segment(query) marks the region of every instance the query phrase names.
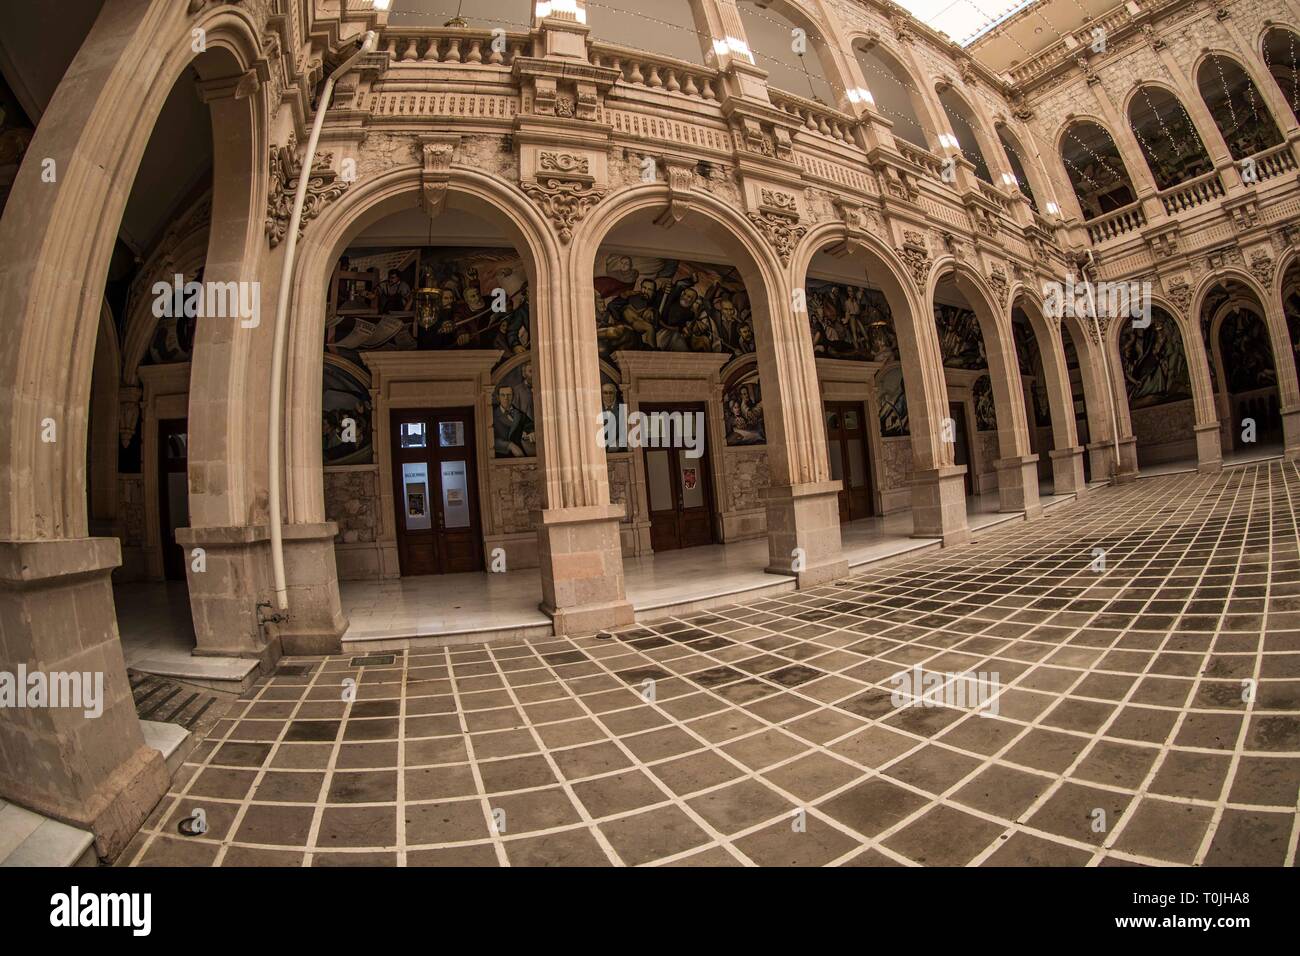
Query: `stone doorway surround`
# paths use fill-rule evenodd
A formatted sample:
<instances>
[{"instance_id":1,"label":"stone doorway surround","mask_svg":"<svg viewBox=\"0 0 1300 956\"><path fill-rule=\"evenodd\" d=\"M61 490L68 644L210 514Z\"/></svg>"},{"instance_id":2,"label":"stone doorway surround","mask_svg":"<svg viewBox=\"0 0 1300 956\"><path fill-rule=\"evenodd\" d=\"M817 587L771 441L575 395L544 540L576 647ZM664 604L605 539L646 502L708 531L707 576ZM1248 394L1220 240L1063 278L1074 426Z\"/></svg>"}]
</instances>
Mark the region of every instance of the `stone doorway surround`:
<instances>
[{"instance_id":1,"label":"stone doorway surround","mask_svg":"<svg viewBox=\"0 0 1300 956\"><path fill-rule=\"evenodd\" d=\"M873 515L883 515L906 509L910 506L911 492L906 476L891 477L886 468L887 454L884 439L881 435L877 377L887 363L854 361L819 357L816 362L823 406L825 402L862 402L865 417L864 428L867 437L872 511ZM906 443L910 460L910 437L898 439Z\"/></svg>"},{"instance_id":2,"label":"stone doorway surround","mask_svg":"<svg viewBox=\"0 0 1300 956\"><path fill-rule=\"evenodd\" d=\"M611 356L620 371L622 395L629 416L644 404L703 402L706 410L705 457L707 461L714 506L715 533L720 544L764 534L765 524L762 509L728 509L729 497L727 493L733 470L725 440L725 426L722 415L723 385L719 371L732 359L724 353L689 353L617 351ZM652 554L644 449L630 449L633 481L629 494L632 555Z\"/></svg>"},{"instance_id":3,"label":"stone doorway surround","mask_svg":"<svg viewBox=\"0 0 1300 956\"><path fill-rule=\"evenodd\" d=\"M159 465L158 428L160 421L168 419L189 419L190 362L161 365L140 366L138 373L142 384L141 468L144 498L143 502L145 535L144 552L144 566L147 580L164 580L163 538L160 521Z\"/></svg>"},{"instance_id":4,"label":"stone doorway surround","mask_svg":"<svg viewBox=\"0 0 1300 956\"><path fill-rule=\"evenodd\" d=\"M476 468L485 558L490 562L493 548L502 546L492 538L495 530L491 512L490 470L492 441L491 414L492 370L502 355L501 350L446 350L435 352L405 351L373 351L361 356L371 375L372 429L375 460L378 467L377 495L378 505L376 543L378 577L395 578L401 577L394 510L392 460L388 423L390 410L404 408L474 408L476 436ZM510 567L527 567L527 562L516 562L507 557ZM532 544L533 565L536 565L536 544Z\"/></svg>"}]
</instances>

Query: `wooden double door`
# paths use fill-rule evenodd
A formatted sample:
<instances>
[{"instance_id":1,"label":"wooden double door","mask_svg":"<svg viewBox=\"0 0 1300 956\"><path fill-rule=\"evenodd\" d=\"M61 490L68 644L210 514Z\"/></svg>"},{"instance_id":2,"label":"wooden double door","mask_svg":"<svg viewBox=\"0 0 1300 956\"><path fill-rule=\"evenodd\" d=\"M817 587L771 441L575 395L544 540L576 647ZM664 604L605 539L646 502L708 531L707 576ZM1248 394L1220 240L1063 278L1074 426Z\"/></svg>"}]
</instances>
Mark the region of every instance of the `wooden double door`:
<instances>
[{"instance_id":1,"label":"wooden double door","mask_svg":"<svg viewBox=\"0 0 1300 956\"><path fill-rule=\"evenodd\" d=\"M472 408L451 409L399 409L390 411L392 469L399 562L402 576L481 571L484 567L476 468L474 413Z\"/></svg>"},{"instance_id":2,"label":"wooden double door","mask_svg":"<svg viewBox=\"0 0 1300 956\"><path fill-rule=\"evenodd\" d=\"M825 403L826 432L831 478L842 482L839 494L840 521L845 522L867 517L873 513L870 473L868 436L864 408L861 402L829 402Z\"/></svg>"},{"instance_id":3,"label":"wooden double door","mask_svg":"<svg viewBox=\"0 0 1300 956\"><path fill-rule=\"evenodd\" d=\"M681 428L689 414L692 423L705 421L704 404L675 404L640 408L648 416L664 412L666 425L659 443L668 447L644 447L647 496L651 525L651 548L657 552L714 543L714 512L703 425L692 432L694 449L689 448Z\"/></svg>"}]
</instances>

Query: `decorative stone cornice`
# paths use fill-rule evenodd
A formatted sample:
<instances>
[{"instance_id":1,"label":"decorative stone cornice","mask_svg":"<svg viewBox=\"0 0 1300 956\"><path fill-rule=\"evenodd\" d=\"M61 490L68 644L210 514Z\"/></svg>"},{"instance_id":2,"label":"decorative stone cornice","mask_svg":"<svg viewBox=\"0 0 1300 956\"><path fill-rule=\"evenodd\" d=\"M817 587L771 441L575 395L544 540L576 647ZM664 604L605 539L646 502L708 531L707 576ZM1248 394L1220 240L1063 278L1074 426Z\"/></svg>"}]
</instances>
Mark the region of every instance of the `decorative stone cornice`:
<instances>
[{"instance_id":1,"label":"decorative stone cornice","mask_svg":"<svg viewBox=\"0 0 1300 956\"><path fill-rule=\"evenodd\" d=\"M270 186L268 192L268 213L264 228L271 248L278 246L285 238L289 229L301 166L297 153L296 138L291 132L287 144L282 147L272 147L270 154ZM298 230L300 239L308 222L317 218L326 205L340 197L350 185L339 178L332 166L332 152L318 152L308 175L308 186Z\"/></svg>"},{"instance_id":2,"label":"decorative stone cornice","mask_svg":"<svg viewBox=\"0 0 1300 956\"><path fill-rule=\"evenodd\" d=\"M534 180L521 183L520 187L552 222L562 243L571 242L574 228L607 193L606 187L596 184L590 173L590 160L584 155L558 151L543 150L538 155L538 165Z\"/></svg>"}]
</instances>

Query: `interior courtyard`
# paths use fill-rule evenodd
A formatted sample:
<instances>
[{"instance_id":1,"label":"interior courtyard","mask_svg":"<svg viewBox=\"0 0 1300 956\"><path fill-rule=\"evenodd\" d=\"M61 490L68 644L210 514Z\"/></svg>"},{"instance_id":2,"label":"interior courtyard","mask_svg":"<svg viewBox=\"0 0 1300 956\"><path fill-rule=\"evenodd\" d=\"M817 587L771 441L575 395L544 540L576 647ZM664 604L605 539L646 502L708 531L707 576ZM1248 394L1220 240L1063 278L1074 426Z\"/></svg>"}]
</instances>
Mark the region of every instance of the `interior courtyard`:
<instances>
[{"instance_id":1,"label":"interior courtyard","mask_svg":"<svg viewBox=\"0 0 1300 956\"><path fill-rule=\"evenodd\" d=\"M0 590L0 862L8 865L363 866L1294 866L1300 825L1300 8L1294 0L1034 0L966 37L943 32L888 0L658 0L652 13L627 0L69 0L0 10ZM99 713L4 697L16 674L97 676Z\"/></svg>"}]
</instances>

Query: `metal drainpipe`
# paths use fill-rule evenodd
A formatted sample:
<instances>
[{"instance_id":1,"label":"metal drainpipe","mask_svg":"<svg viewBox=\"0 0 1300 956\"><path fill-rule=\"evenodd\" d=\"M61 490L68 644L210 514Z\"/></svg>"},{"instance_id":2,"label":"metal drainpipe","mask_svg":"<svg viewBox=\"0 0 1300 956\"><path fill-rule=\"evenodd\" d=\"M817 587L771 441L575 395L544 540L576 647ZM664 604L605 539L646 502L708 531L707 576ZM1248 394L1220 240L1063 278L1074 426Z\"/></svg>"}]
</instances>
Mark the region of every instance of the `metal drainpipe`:
<instances>
[{"instance_id":1,"label":"metal drainpipe","mask_svg":"<svg viewBox=\"0 0 1300 956\"><path fill-rule=\"evenodd\" d=\"M277 606L283 611L288 607L282 534L281 483L281 420L283 393L284 359L287 337L287 313L294 267L299 227L310 175L325 117L331 102L336 80L349 72L360 58L374 51L378 38L375 31L367 31L359 49L329 76L323 89L302 163L288 230L286 247L276 307L272 359L268 438L269 516L273 573Z\"/></svg>"},{"instance_id":2,"label":"metal drainpipe","mask_svg":"<svg viewBox=\"0 0 1300 956\"><path fill-rule=\"evenodd\" d=\"M1087 250L1088 266L1079 265L1087 285L1089 300L1089 310L1102 354L1104 371L1107 382L1106 392L1112 425L1112 435L1114 459L1111 480L1117 483L1120 464L1120 454L1118 438L1118 424L1114 386L1106 340L1102 333L1097 315L1094 286L1090 270L1095 268L1095 255L1092 249Z\"/></svg>"}]
</instances>

